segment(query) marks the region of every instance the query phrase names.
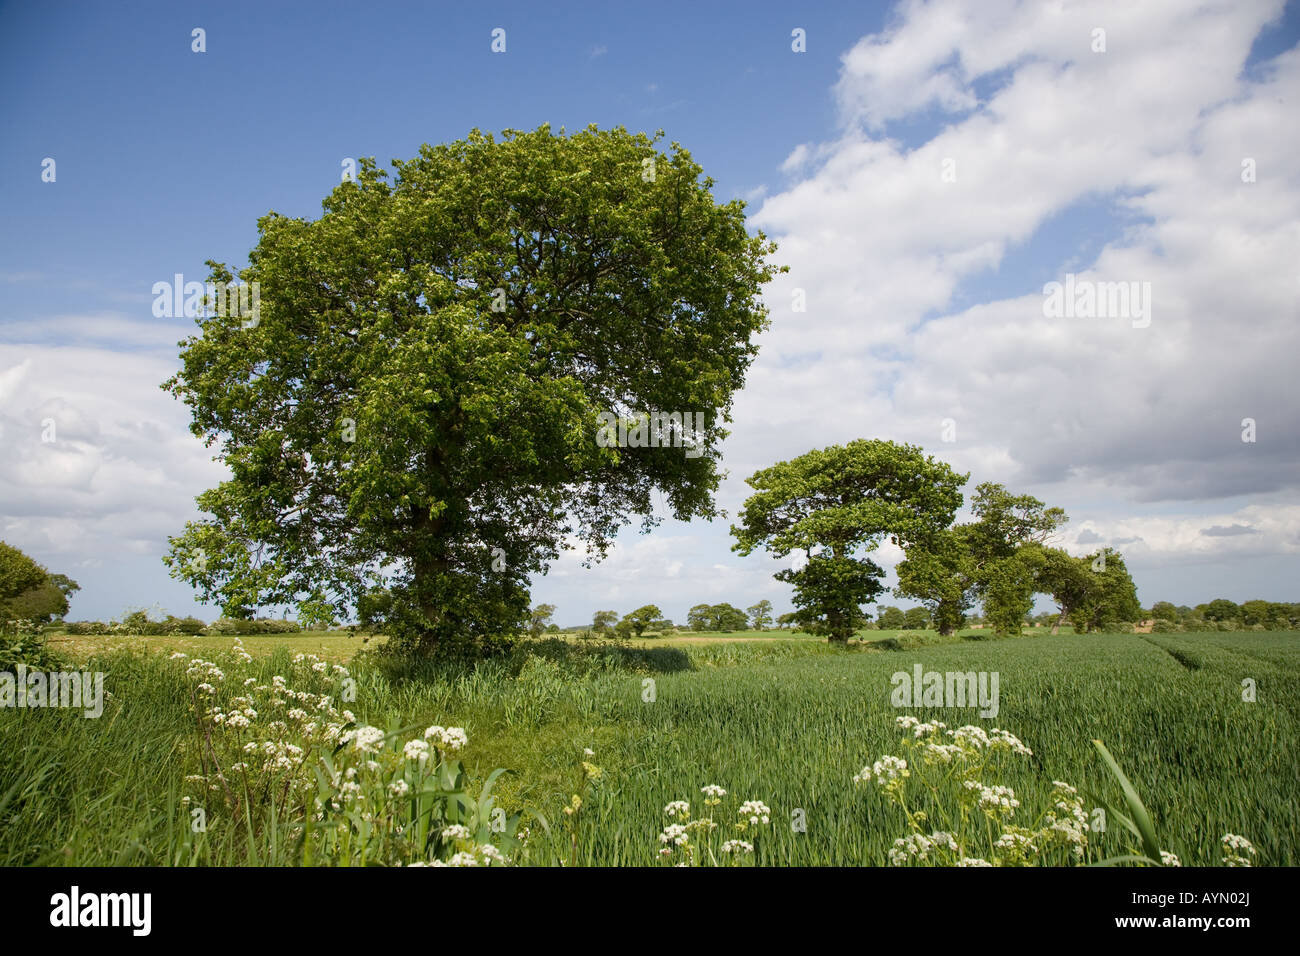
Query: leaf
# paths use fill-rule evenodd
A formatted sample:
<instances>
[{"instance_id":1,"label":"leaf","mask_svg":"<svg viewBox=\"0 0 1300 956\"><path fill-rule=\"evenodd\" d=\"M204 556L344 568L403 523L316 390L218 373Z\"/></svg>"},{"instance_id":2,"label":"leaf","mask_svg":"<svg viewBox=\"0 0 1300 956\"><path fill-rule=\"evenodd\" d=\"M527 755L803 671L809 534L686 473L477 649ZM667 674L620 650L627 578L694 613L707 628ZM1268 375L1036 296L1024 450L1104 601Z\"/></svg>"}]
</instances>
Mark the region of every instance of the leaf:
<instances>
[{"instance_id":1,"label":"leaf","mask_svg":"<svg viewBox=\"0 0 1300 956\"><path fill-rule=\"evenodd\" d=\"M1091 741L1106 764L1119 783L1126 803L1137 831L1141 837L1144 849L1148 857L1155 861L1160 861L1160 850L1154 827L1149 814L1133 786L1103 743L1096 738Z\"/></svg>"}]
</instances>

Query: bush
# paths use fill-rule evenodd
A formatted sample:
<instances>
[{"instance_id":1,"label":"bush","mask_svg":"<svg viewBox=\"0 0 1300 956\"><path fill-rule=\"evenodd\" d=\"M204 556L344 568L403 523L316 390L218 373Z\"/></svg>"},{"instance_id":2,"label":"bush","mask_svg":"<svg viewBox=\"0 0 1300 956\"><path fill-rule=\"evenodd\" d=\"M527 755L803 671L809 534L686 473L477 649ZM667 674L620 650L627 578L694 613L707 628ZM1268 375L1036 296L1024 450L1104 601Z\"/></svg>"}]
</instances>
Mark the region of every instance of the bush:
<instances>
[{"instance_id":1,"label":"bush","mask_svg":"<svg viewBox=\"0 0 1300 956\"><path fill-rule=\"evenodd\" d=\"M219 636L244 636L274 634L299 633L302 627L296 622L278 619L235 619L223 617L205 627L204 634Z\"/></svg>"},{"instance_id":2,"label":"bush","mask_svg":"<svg viewBox=\"0 0 1300 956\"><path fill-rule=\"evenodd\" d=\"M59 669L60 659L48 646L43 636L43 628L39 623L28 620L13 620L0 623L0 670L13 672L19 664L35 670Z\"/></svg>"},{"instance_id":3,"label":"bush","mask_svg":"<svg viewBox=\"0 0 1300 956\"><path fill-rule=\"evenodd\" d=\"M1152 626L1152 634L1176 633L1180 633L1184 631L1184 627L1170 620L1161 619L1156 621Z\"/></svg>"}]
</instances>

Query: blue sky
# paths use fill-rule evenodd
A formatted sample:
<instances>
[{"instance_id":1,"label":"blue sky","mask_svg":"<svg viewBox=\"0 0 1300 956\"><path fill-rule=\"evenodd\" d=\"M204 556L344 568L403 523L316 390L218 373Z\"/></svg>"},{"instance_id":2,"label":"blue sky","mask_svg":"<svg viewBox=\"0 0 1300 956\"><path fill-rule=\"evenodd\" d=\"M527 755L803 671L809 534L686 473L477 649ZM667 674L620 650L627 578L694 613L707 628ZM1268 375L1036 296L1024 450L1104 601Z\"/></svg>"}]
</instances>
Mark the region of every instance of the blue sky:
<instances>
[{"instance_id":1,"label":"blue sky","mask_svg":"<svg viewBox=\"0 0 1300 956\"><path fill-rule=\"evenodd\" d=\"M1264 3L1183 13L1174 5L1083 4L1067 18L1009 4L379 4L44 4L0 6L0 434L0 536L83 583L72 618L106 618L156 603L177 614L197 610L186 587L168 579L159 557L219 472L186 431L184 409L159 390L189 320L152 318L153 282L206 276L205 258L242 265L266 211L315 218L346 157L374 156L381 164L479 129L626 125L682 142L714 179L717 199L748 198L755 223L777 239L792 273L768 289L774 325L736 410L722 502L733 514L753 469L828 443L869 436L917 442L981 480L1000 480L1067 508L1076 552L1093 538L1124 543L1143 600L1300 599L1297 404L1279 356L1296 354L1295 204L1300 192L1300 151L1295 148L1297 4ZM769 560L730 554L727 522L667 523L648 539L627 532L613 558L590 573L565 562L534 589L565 624L654 601L677 620L698 601L790 604ZM1042 286L1068 272L1153 281L1157 319L1148 331L1044 328L1038 310ZM916 177L951 153L963 174L950 196L936 201ZM1259 156L1259 181L1245 193L1236 175L1240 156ZM1258 445L1242 446L1237 422L1252 412L1262 423ZM818 303L806 317L788 314L794 286ZM68 438L42 445L39 421L50 415ZM956 419L960 440L941 444L938 421ZM1089 30L1106 27L1109 50L1089 51ZM506 29L506 53L490 52L493 28ZM791 51L792 29L806 30L807 53ZM191 52L193 28L206 30L206 53ZM56 182L41 181L43 158L57 161ZM1201 533L1239 525L1244 534Z\"/></svg>"}]
</instances>

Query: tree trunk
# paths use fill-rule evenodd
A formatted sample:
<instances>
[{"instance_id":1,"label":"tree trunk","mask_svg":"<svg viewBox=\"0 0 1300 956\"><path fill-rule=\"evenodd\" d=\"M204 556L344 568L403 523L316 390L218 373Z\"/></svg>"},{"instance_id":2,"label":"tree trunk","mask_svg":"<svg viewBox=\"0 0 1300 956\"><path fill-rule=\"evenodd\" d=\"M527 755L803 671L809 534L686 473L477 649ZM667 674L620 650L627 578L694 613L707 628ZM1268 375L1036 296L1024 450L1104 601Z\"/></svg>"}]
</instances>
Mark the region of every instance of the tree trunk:
<instances>
[{"instance_id":1,"label":"tree trunk","mask_svg":"<svg viewBox=\"0 0 1300 956\"><path fill-rule=\"evenodd\" d=\"M1056 635L1059 633L1059 629L1067 614L1066 610L1063 609L1057 620L1053 625L1051 632L1052 635Z\"/></svg>"}]
</instances>

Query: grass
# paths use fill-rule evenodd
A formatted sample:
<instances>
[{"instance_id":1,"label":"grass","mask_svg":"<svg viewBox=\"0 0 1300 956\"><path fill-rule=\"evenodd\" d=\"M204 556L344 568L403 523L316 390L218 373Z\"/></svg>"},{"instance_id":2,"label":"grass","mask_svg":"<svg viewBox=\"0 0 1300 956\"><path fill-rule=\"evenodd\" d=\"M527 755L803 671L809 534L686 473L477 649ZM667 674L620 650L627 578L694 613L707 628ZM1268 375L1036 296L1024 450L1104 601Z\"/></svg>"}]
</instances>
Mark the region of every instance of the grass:
<instances>
[{"instance_id":1,"label":"grass","mask_svg":"<svg viewBox=\"0 0 1300 956\"><path fill-rule=\"evenodd\" d=\"M593 748L604 775L582 812L579 863L654 864L665 803L683 798L697 804L703 784L721 784L736 800L761 799L773 809L773 826L756 841L759 864L880 865L904 824L879 797L852 785L852 774L895 747L897 714L1006 728L1035 750L1006 780L1027 805L1045 798L1055 778L1118 800L1119 792L1090 741L1103 739L1150 811L1163 846L1189 865L1218 863L1218 840L1228 831L1250 837L1266 865L1300 863L1300 817L1295 768L1300 757L1300 634L1058 635L1036 631L1021 639L971 641L919 632L864 632L877 640L836 650L817 640L754 636L744 641L685 636L642 640L639 647L596 653L575 643L549 640L507 662L451 673L397 673L363 661L356 663L358 719L377 725L434 723L466 727L470 742L463 758L472 778L481 781L497 766L511 769L495 789L507 808L545 815L552 835L533 817L533 862L552 863L569 855L557 821L574 788L583 747ZM112 642L123 647L63 645L107 673L106 687L114 696L100 721L83 720L65 711L0 711L0 863L167 864L177 855L181 780L194 769L183 741L192 728L185 687L160 653L188 640L149 638ZM1001 709L996 719L981 720L973 710L892 708L890 675L919 663L927 670L998 671ZM244 644L268 672L287 663L284 648L340 658L353 656L361 640L335 633L244 638ZM204 863L249 863L267 851L215 833ZM1098 836L1099 855L1121 852L1118 824ZM1256 681L1258 702L1242 702L1242 679ZM203 649L229 646L230 639L194 638ZM788 822L802 810L807 832L795 833ZM644 700L647 679L654 681L654 702Z\"/></svg>"}]
</instances>

